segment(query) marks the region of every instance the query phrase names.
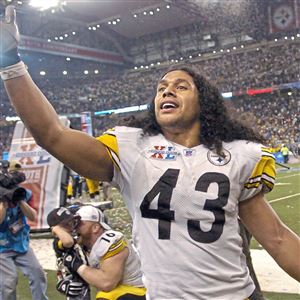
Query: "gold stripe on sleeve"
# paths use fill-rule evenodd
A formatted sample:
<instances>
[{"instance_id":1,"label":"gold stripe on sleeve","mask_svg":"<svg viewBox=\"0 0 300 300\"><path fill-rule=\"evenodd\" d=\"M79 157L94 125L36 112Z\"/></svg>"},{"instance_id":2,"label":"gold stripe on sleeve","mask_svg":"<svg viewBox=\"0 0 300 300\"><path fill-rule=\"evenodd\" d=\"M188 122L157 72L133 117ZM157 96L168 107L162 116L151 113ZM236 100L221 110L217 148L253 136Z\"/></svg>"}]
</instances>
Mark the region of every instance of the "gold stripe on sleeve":
<instances>
[{"instance_id":1,"label":"gold stripe on sleeve","mask_svg":"<svg viewBox=\"0 0 300 300\"><path fill-rule=\"evenodd\" d=\"M122 237L122 239L115 243L111 246L106 254L102 257L102 261L119 253L126 247L127 247L127 243Z\"/></svg>"},{"instance_id":2,"label":"gold stripe on sleeve","mask_svg":"<svg viewBox=\"0 0 300 300\"><path fill-rule=\"evenodd\" d=\"M253 188L257 188L262 184L269 192L273 189L275 182L276 171L275 170L275 159L270 150L270 149L262 147L262 154L261 159L257 162L249 179L244 185L245 188L249 189Z\"/></svg>"},{"instance_id":3,"label":"gold stripe on sleeve","mask_svg":"<svg viewBox=\"0 0 300 300\"><path fill-rule=\"evenodd\" d=\"M96 138L98 140L103 144L105 145L109 155L115 166L120 170L120 162L119 151L116 137L111 130L109 133L107 132L104 134Z\"/></svg>"}]
</instances>

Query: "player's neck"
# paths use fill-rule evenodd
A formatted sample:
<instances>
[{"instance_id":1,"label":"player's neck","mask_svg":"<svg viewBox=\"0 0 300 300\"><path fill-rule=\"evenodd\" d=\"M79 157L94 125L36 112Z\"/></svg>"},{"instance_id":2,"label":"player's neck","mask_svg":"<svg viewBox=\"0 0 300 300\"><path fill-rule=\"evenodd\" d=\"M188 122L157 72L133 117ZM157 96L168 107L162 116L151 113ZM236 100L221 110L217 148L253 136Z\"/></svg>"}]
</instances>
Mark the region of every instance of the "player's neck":
<instances>
[{"instance_id":1,"label":"player's neck","mask_svg":"<svg viewBox=\"0 0 300 300\"><path fill-rule=\"evenodd\" d=\"M173 129L175 128L169 129L163 129L163 134L167 140L178 144L184 146L188 148L192 148L199 145L200 143L200 128L198 127L192 127L194 128L184 129Z\"/></svg>"}]
</instances>

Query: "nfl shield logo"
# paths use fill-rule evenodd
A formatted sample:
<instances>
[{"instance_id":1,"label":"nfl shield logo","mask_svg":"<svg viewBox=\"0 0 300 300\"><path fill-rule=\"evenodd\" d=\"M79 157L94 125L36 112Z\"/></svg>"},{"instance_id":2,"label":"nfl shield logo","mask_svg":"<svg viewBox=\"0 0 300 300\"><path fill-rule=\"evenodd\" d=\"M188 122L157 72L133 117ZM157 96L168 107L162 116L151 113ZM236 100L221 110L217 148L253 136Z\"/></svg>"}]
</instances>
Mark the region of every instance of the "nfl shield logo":
<instances>
[{"instance_id":1,"label":"nfl shield logo","mask_svg":"<svg viewBox=\"0 0 300 300\"><path fill-rule=\"evenodd\" d=\"M189 157L193 156L195 152L195 150L193 149L188 149L190 148L186 149L183 150L184 156Z\"/></svg>"}]
</instances>

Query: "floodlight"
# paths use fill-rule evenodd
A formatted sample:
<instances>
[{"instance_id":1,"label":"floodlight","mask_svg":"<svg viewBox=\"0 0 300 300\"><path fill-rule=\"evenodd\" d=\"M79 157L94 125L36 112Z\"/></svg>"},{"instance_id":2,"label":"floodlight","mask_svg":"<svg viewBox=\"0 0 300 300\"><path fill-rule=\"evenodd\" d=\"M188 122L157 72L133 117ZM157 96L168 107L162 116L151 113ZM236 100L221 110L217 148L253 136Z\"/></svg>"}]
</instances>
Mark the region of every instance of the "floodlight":
<instances>
[{"instance_id":1,"label":"floodlight","mask_svg":"<svg viewBox=\"0 0 300 300\"><path fill-rule=\"evenodd\" d=\"M54 7L58 6L60 2L60 0L30 0L29 5L42 11Z\"/></svg>"}]
</instances>

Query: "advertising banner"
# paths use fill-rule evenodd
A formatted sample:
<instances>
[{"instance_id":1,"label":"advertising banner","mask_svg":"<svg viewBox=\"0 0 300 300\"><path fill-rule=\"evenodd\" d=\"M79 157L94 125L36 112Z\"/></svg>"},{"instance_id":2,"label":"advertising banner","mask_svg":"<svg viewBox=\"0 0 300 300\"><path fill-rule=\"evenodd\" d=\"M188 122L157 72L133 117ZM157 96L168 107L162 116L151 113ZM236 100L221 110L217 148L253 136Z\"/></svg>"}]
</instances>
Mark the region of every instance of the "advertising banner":
<instances>
[{"instance_id":1,"label":"advertising banner","mask_svg":"<svg viewBox=\"0 0 300 300\"><path fill-rule=\"evenodd\" d=\"M38 146L28 130L27 130L22 122L18 121L16 124L9 153L9 160L19 162L22 167L22 172L24 172L26 176L26 181L20 185L32 191L33 195L33 202L30 202L37 212L38 216L36 222L29 222L31 229L43 229L48 228L47 221L47 214L53 209L60 206L61 200L61 182L64 165L45 150ZM69 126L69 121L67 118L61 117L61 121L64 125Z\"/></svg>"}]
</instances>

